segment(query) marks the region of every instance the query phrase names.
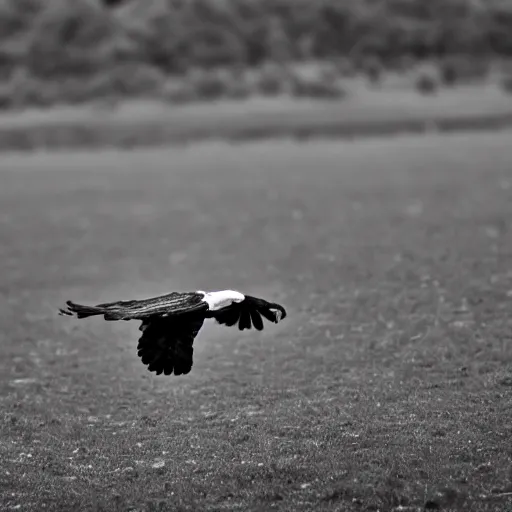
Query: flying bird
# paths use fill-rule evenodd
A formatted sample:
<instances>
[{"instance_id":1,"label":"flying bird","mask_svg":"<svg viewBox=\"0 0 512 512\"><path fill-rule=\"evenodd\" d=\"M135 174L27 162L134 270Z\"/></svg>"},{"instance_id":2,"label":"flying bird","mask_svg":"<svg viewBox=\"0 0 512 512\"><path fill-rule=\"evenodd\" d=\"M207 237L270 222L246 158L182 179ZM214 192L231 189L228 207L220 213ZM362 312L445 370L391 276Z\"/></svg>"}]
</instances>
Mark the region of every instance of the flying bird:
<instances>
[{"instance_id":1,"label":"flying bird","mask_svg":"<svg viewBox=\"0 0 512 512\"><path fill-rule=\"evenodd\" d=\"M82 305L67 301L67 309L59 309L59 315L73 316L80 319L95 316L102 316L106 321L129 320L142 320L139 329L142 333L137 346L138 355L149 371L161 375L184 375L190 373L193 363L193 342L203 325L205 319L210 318L225 326L238 326L240 331L253 327L260 332L264 327L262 317L276 324L287 316L284 306L232 290L218 291L174 292L161 296L139 300L128 300L99 304L94 306Z\"/></svg>"}]
</instances>

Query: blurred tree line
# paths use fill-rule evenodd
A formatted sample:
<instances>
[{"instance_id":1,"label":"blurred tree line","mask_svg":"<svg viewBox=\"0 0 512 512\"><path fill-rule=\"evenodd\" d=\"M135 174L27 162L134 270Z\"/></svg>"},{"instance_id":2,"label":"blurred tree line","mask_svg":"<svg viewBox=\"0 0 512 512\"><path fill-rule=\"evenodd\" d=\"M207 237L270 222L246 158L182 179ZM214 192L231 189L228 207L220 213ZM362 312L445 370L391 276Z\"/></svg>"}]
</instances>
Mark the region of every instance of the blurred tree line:
<instances>
[{"instance_id":1,"label":"blurred tree line","mask_svg":"<svg viewBox=\"0 0 512 512\"><path fill-rule=\"evenodd\" d=\"M343 57L357 64L358 60L369 56L379 59L383 66L392 66L405 58L411 61L454 54L486 57L512 54L512 0L102 0L0 0L0 80L9 80L11 89L28 78L58 81L72 92L84 79L93 80L95 89L122 87L137 75L137 87L144 89L166 76L196 68L256 66L266 62L282 63L289 61Z\"/></svg>"}]
</instances>

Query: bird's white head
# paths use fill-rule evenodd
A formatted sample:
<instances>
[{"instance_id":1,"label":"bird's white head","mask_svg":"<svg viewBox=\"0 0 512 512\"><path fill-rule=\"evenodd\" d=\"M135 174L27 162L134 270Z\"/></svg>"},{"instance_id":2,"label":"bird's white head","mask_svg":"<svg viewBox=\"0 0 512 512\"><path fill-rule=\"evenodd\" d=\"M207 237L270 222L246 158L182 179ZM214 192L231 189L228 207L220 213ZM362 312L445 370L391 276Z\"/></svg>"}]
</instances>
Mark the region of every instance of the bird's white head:
<instances>
[{"instance_id":1,"label":"bird's white head","mask_svg":"<svg viewBox=\"0 0 512 512\"><path fill-rule=\"evenodd\" d=\"M207 303L210 311L216 311L224 308L225 307L229 306L233 303L239 303L245 300L245 296L241 293L233 290L224 290L220 291L210 292L198 291L198 293L204 294L203 300Z\"/></svg>"}]
</instances>

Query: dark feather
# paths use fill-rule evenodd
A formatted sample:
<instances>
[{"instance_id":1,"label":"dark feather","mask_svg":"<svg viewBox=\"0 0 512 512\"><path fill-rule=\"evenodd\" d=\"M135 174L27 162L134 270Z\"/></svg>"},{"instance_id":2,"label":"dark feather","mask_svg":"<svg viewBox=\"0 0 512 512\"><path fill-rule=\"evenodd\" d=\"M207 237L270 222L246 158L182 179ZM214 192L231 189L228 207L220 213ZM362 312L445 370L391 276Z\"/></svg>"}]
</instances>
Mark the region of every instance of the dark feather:
<instances>
[{"instance_id":1,"label":"dark feather","mask_svg":"<svg viewBox=\"0 0 512 512\"><path fill-rule=\"evenodd\" d=\"M67 310L63 309L59 309L59 314L71 316L75 315L79 318L85 318L96 315L103 314L103 309L93 306L87 306L83 305L75 304L71 301L66 302L68 308Z\"/></svg>"},{"instance_id":2,"label":"dark feather","mask_svg":"<svg viewBox=\"0 0 512 512\"><path fill-rule=\"evenodd\" d=\"M252 322L254 326L258 331L262 331L264 327L262 319L260 314L257 310L253 310L252 312L251 310L251 316Z\"/></svg>"},{"instance_id":3,"label":"dark feather","mask_svg":"<svg viewBox=\"0 0 512 512\"><path fill-rule=\"evenodd\" d=\"M210 315L214 318L220 323L230 327L238 323L240 317L241 311L237 308L225 308L219 311L216 315Z\"/></svg>"},{"instance_id":4,"label":"dark feather","mask_svg":"<svg viewBox=\"0 0 512 512\"><path fill-rule=\"evenodd\" d=\"M169 375L182 375L190 373L193 363L193 342L204 322L204 315L193 313L178 317L158 318L143 321L140 327L142 333L137 346L138 355L152 373Z\"/></svg>"},{"instance_id":5,"label":"dark feather","mask_svg":"<svg viewBox=\"0 0 512 512\"><path fill-rule=\"evenodd\" d=\"M207 318L214 318L218 323L228 326L233 326L237 324L240 330L249 329L254 325L255 329L260 331L264 328L262 316L271 322L276 323L279 321L278 312L282 320L286 315L286 311L281 305L274 303L270 303L262 299L249 296L245 296L245 300L241 302L232 304L218 311L207 312Z\"/></svg>"},{"instance_id":6,"label":"dark feather","mask_svg":"<svg viewBox=\"0 0 512 512\"><path fill-rule=\"evenodd\" d=\"M239 328L240 330L249 329L251 328L251 314L249 309L247 309L243 308L240 317Z\"/></svg>"},{"instance_id":7,"label":"dark feather","mask_svg":"<svg viewBox=\"0 0 512 512\"><path fill-rule=\"evenodd\" d=\"M190 313L207 309L207 305L203 300L203 295L193 292L175 292L162 296L153 298L138 300L121 301L99 304L95 306L86 306L67 301L67 310L61 309L60 315L75 315L79 318L85 318L90 316L101 315L107 320L123 320L142 319L156 316L160 317L173 316Z\"/></svg>"}]
</instances>

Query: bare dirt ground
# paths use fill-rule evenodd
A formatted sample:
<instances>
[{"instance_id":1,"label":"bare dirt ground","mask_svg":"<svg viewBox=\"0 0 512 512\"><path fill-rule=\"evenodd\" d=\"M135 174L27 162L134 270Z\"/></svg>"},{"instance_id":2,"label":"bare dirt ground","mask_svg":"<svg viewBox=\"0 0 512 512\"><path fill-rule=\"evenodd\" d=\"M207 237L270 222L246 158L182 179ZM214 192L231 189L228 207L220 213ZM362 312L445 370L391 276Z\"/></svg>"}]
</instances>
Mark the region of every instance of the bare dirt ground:
<instances>
[{"instance_id":1,"label":"bare dirt ground","mask_svg":"<svg viewBox=\"0 0 512 512\"><path fill-rule=\"evenodd\" d=\"M442 510L512 511L512 232L512 134L505 133L414 137L354 142L274 143L234 146L215 144L160 151L3 155L0 162L0 510L51 510L294 511ZM247 334L211 323L196 338L194 368L187 377L155 377L136 358L137 323L109 323L95 319L75 321L55 315L66 299L87 302L143 297L168 291L233 288L284 303L290 314L280 325Z\"/></svg>"}]
</instances>

